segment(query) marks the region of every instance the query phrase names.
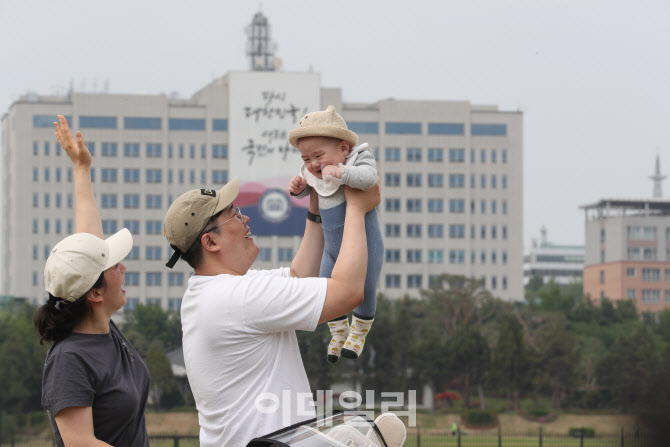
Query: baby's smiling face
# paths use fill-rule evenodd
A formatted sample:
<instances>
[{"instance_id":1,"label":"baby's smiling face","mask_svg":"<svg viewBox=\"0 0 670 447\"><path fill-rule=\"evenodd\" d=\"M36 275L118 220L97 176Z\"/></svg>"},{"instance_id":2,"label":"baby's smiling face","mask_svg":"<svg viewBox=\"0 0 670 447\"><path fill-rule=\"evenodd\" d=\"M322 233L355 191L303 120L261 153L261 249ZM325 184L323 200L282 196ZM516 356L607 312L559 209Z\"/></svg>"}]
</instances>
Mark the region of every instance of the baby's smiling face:
<instances>
[{"instance_id":1,"label":"baby's smiling face","mask_svg":"<svg viewBox=\"0 0 670 447\"><path fill-rule=\"evenodd\" d=\"M301 153L302 158L309 172L318 178L322 178L321 170L323 166L332 165L336 166L345 162L347 154L349 153L349 143L335 138L315 136L301 138L298 142L298 147Z\"/></svg>"}]
</instances>

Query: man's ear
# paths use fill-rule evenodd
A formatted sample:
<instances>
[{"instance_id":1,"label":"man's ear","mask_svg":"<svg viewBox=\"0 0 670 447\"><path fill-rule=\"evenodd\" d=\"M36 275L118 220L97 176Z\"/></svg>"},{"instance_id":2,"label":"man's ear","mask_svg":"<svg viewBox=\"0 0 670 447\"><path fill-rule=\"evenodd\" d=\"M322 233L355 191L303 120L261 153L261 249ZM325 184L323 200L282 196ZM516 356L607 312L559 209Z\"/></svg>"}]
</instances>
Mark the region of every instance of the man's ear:
<instances>
[{"instance_id":1,"label":"man's ear","mask_svg":"<svg viewBox=\"0 0 670 447\"><path fill-rule=\"evenodd\" d=\"M219 246L216 242L211 236L209 232L204 234L201 237L201 246L202 246L204 250L212 252L214 251L218 251L219 247Z\"/></svg>"}]
</instances>

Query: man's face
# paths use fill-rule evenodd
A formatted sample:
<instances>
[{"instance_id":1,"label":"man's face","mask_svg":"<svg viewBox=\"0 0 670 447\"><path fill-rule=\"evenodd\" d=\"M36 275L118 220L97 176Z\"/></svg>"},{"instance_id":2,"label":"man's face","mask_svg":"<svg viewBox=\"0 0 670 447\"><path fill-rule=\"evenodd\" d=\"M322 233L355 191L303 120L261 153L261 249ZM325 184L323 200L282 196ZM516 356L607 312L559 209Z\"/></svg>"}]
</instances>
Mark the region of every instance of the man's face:
<instances>
[{"instance_id":1,"label":"man's face","mask_svg":"<svg viewBox=\"0 0 670 447\"><path fill-rule=\"evenodd\" d=\"M240 214L237 205L231 204L223 210L216 220L216 224L211 228L218 227L218 234L212 232L211 236L217 238L223 249L223 253L234 265L233 269L236 271L241 268L245 268L242 274L253 264L259 251L253 239L249 225L250 217Z\"/></svg>"},{"instance_id":2,"label":"man's face","mask_svg":"<svg viewBox=\"0 0 670 447\"><path fill-rule=\"evenodd\" d=\"M321 170L323 166L332 165L336 166L345 162L346 156L349 151L348 143L334 138L324 137L305 137L298 140L298 147L301 153L302 158L309 172L318 178L322 178Z\"/></svg>"}]
</instances>

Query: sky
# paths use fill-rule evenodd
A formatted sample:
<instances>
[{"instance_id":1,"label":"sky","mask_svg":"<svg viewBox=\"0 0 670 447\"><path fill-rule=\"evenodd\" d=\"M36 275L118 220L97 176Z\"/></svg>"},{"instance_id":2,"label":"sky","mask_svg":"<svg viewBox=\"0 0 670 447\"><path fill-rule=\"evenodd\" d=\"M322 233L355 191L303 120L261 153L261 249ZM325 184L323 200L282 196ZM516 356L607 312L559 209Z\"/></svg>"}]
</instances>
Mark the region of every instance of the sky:
<instances>
[{"instance_id":1,"label":"sky","mask_svg":"<svg viewBox=\"0 0 670 447\"><path fill-rule=\"evenodd\" d=\"M321 74L322 86L342 88L344 102L373 102L384 98L468 101L474 104L496 105L502 110L523 110L524 246L529 246L544 224L550 242L573 245L584 244L584 213L578 207L606 198L652 198L654 159L660 154L662 173L670 173L670 4L667 0L439 0L341 0L334 2L283 0L266 1L142 0L103 2L78 0L44 1L0 0L0 115L5 113L14 101L30 90L42 95L64 93L72 83L78 91L102 91L106 84L110 93L176 93L186 98L214 79L232 70L248 70L245 28L259 9L268 17L284 71L314 71ZM665 181L664 196L670 198L670 182Z\"/></svg>"}]
</instances>

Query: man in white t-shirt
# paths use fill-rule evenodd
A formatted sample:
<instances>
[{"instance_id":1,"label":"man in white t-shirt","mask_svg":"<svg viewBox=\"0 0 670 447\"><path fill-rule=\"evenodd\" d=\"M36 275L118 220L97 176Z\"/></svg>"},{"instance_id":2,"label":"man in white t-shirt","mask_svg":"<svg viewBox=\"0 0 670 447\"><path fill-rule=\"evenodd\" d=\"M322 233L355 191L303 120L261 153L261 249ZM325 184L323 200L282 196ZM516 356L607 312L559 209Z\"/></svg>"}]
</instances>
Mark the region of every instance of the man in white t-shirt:
<instances>
[{"instance_id":1,"label":"man in white t-shirt","mask_svg":"<svg viewBox=\"0 0 670 447\"><path fill-rule=\"evenodd\" d=\"M317 278L324 244L316 195L312 193L303 239L290 268L263 271L249 270L259 251L251 236L248 217L241 214L233 202L239 193L239 183L236 176L220 190L192 190L183 194L170 206L165 219L165 235L175 252L167 265L170 269L181 256L195 269L182 300L181 314L184 354L187 374L199 414L201 447L242 447L252 439L314 416L309 385L300 354L295 330L313 331L318 324L348 313L362 302L367 262L367 249L364 216L380 202L379 184L367 192L345 188L347 203L344 235L339 257L330 278Z\"/></svg>"}]
</instances>

